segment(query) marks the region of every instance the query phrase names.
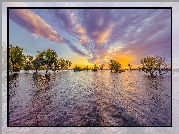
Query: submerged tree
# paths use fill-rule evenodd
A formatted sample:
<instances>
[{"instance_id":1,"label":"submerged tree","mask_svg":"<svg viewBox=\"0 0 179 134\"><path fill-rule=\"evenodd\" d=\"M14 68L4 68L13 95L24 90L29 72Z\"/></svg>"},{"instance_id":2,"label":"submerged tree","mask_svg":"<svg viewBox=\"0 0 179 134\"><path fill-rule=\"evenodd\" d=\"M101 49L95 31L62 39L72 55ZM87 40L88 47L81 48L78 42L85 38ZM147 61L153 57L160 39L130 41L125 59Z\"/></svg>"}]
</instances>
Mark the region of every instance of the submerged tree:
<instances>
[{"instance_id":1,"label":"submerged tree","mask_svg":"<svg viewBox=\"0 0 179 134\"><path fill-rule=\"evenodd\" d=\"M81 71L84 70L80 67L76 65L73 69L75 73L77 71Z\"/></svg>"},{"instance_id":2,"label":"submerged tree","mask_svg":"<svg viewBox=\"0 0 179 134\"><path fill-rule=\"evenodd\" d=\"M117 72L122 72L123 70L122 69L122 65L118 62L114 60L110 60L109 66L108 66L110 69L112 73L112 71Z\"/></svg>"},{"instance_id":3,"label":"submerged tree","mask_svg":"<svg viewBox=\"0 0 179 134\"><path fill-rule=\"evenodd\" d=\"M55 51L50 49L51 48L47 49L44 53L43 58L44 56L44 62L42 63L43 65L46 64L51 68L52 64L54 64L55 65L57 61L57 57L58 57Z\"/></svg>"},{"instance_id":4,"label":"submerged tree","mask_svg":"<svg viewBox=\"0 0 179 134\"><path fill-rule=\"evenodd\" d=\"M131 70L132 69L132 65L130 64L128 64L129 69Z\"/></svg>"},{"instance_id":5,"label":"submerged tree","mask_svg":"<svg viewBox=\"0 0 179 134\"><path fill-rule=\"evenodd\" d=\"M66 59L60 58L58 62L59 64L60 70L66 69L67 67L66 63L68 63L64 60Z\"/></svg>"},{"instance_id":6,"label":"submerged tree","mask_svg":"<svg viewBox=\"0 0 179 134\"><path fill-rule=\"evenodd\" d=\"M164 62L166 61L165 57L155 56L156 59L158 63L158 70L160 75L162 75L161 70L163 68L167 68L167 64Z\"/></svg>"},{"instance_id":7,"label":"submerged tree","mask_svg":"<svg viewBox=\"0 0 179 134\"><path fill-rule=\"evenodd\" d=\"M168 65L164 62L166 60L164 60L165 58L158 56L149 56L147 57L142 59L141 62L142 65L141 70L147 73L149 72L152 77L154 77L154 72L157 70L159 70L159 74L161 74L161 67Z\"/></svg>"},{"instance_id":8,"label":"submerged tree","mask_svg":"<svg viewBox=\"0 0 179 134\"><path fill-rule=\"evenodd\" d=\"M93 64L95 65L90 69L95 72L99 69L97 68L99 68L97 64Z\"/></svg>"},{"instance_id":9,"label":"submerged tree","mask_svg":"<svg viewBox=\"0 0 179 134\"><path fill-rule=\"evenodd\" d=\"M20 71L23 66L23 62L25 58L25 55L23 53L23 49L17 46L15 47L10 44L9 47L9 69L10 69L14 72Z\"/></svg>"},{"instance_id":10,"label":"submerged tree","mask_svg":"<svg viewBox=\"0 0 179 134\"><path fill-rule=\"evenodd\" d=\"M88 66L88 65L82 69L85 70L89 71L90 69Z\"/></svg>"},{"instance_id":11,"label":"submerged tree","mask_svg":"<svg viewBox=\"0 0 179 134\"><path fill-rule=\"evenodd\" d=\"M36 68L36 73L37 71L37 69L41 67L39 66L44 66L45 64L46 68L46 74L48 71L48 69L52 67L52 64L55 65L56 65L57 59L58 56L57 55L55 51L50 49L50 48L41 52L37 51L39 53L36 55L36 59L32 62L35 68ZM55 66L55 68L56 70L56 66Z\"/></svg>"},{"instance_id":12,"label":"submerged tree","mask_svg":"<svg viewBox=\"0 0 179 134\"><path fill-rule=\"evenodd\" d=\"M99 68L101 69L99 70L103 70L103 67L106 65L102 64L101 64Z\"/></svg>"}]
</instances>

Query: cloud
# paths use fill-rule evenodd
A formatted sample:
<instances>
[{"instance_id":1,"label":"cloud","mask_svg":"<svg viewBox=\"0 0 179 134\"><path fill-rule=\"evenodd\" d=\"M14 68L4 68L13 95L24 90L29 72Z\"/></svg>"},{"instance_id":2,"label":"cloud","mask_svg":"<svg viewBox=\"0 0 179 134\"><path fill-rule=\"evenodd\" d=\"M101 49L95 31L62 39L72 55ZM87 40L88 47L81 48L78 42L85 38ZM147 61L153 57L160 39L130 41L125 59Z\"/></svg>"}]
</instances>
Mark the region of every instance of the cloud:
<instances>
[{"instance_id":1,"label":"cloud","mask_svg":"<svg viewBox=\"0 0 179 134\"><path fill-rule=\"evenodd\" d=\"M109 27L110 28L105 29L103 32L99 33L95 41L95 43L100 44L107 42L108 37L109 37L111 32L113 28L113 27L112 23Z\"/></svg>"},{"instance_id":2,"label":"cloud","mask_svg":"<svg viewBox=\"0 0 179 134\"><path fill-rule=\"evenodd\" d=\"M29 32L33 34L33 36L42 37L40 38L45 38L53 42L64 43L68 43L68 45L71 49L74 52L78 53L78 54L83 56L87 56L87 55L79 50L68 40L67 40L58 34L53 28L37 15L30 11L31 10L23 9L10 9L9 11L9 15L10 19L18 25L23 28Z\"/></svg>"},{"instance_id":3,"label":"cloud","mask_svg":"<svg viewBox=\"0 0 179 134\"><path fill-rule=\"evenodd\" d=\"M23 11L14 11L14 14L12 13L11 19L19 25L35 35L48 39L55 42L63 42L67 43L70 48L73 52L77 53L82 56L86 56L91 55L91 57L87 57L90 62L97 62L104 63L109 59L116 58L115 54L119 56L126 55L130 57L135 57L138 62L140 58L149 55L164 55L168 58L171 58L170 49L171 51L171 10L165 9L49 9L45 10L31 10L35 12ZM52 29L52 27L56 29L56 31ZM129 60L131 58L125 58Z\"/></svg>"},{"instance_id":4,"label":"cloud","mask_svg":"<svg viewBox=\"0 0 179 134\"><path fill-rule=\"evenodd\" d=\"M58 34L55 30L52 29L50 25L49 25L38 16L39 15L34 14L28 10L20 9L10 9L9 14L10 19L20 26L21 27L25 28L28 31L34 35L32 36L36 36L48 39L49 40L55 42L63 42L63 38L59 35Z\"/></svg>"}]
</instances>

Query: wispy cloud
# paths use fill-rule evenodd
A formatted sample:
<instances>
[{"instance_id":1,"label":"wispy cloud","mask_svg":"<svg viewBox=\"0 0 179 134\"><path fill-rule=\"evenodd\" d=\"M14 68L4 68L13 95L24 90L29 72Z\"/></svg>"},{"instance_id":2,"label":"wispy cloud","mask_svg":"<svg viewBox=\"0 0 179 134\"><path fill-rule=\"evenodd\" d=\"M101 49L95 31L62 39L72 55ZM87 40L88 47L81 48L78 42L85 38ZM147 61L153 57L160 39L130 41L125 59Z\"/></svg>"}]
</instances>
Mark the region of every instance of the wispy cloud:
<instances>
[{"instance_id":1,"label":"wispy cloud","mask_svg":"<svg viewBox=\"0 0 179 134\"><path fill-rule=\"evenodd\" d=\"M39 36L55 42L66 42L73 52L77 53L82 56L92 55L87 59L91 62L98 62L103 63L110 59L115 58L114 54L119 55L127 55L132 57L141 58L145 56L154 54L160 55L164 55L168 58L172 57L170 53L171 47L171 10L167 9L111 9L50 9L45 10L20 10L12 11L11 16L10 16L13 21L22 27L27 29L31 33L35 36Z\"/></svg>"},{"instance_id":2,"label":"wispy cloud","mask_svg":"<svg viewBox=\"0 0 179 134\"><path fill-rule=\"evenodd\" d=\"M53 28L37 15L30 11L31 10L23 9L10 9L9 14L10 19L18 25L23 28L29 32L33 34L33 36L42 37L40 38L45 38L53 42L64 43L68 43L68 45L71 49L72 51L77 53L83 56L87 56L86 54L79 50L68 40L59 35Z\"/></svg>"}]
</instances>

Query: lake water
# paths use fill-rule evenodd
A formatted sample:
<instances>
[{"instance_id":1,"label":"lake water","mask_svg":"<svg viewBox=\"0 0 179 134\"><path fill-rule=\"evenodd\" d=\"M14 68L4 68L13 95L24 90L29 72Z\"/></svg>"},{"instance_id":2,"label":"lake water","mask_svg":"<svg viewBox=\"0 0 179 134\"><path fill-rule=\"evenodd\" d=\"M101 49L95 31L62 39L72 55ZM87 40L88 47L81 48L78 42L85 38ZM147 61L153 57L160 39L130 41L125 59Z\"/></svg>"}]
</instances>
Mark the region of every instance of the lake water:
<instances>
[{"instance_id":1,"label":"lake water","mask_svg":"<svg viewBox=\"0 0 179 134\"><path fill-rule=\"evenodd\" d=\"M112 73L108 70L100 70L96 72L87 71L75 72L72 69L67 71L61 71L54 73L52 72L47 76L42 72L37 75L33 75L32 73L22 73L11 75L9 77L9 125L12 126L170 126L171 124L171 71L164 75L151 78L148 74L134 70L121 73Z\"/></svg>"}]
</instances>

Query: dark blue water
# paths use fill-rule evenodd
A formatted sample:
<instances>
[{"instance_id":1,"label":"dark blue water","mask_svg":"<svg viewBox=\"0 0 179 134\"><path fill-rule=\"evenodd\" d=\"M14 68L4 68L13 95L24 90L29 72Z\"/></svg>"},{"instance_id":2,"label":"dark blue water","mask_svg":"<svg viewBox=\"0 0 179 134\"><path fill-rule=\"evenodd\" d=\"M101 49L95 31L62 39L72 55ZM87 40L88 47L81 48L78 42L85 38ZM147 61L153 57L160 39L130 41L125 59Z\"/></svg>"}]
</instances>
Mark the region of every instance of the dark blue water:
<instances>
[{"instance_id":1,"label":"dark blue water","mask_svg":"<svg viewBox=\"0 0 179 134\"><path fill-rule=\"evenodd\" d=\"M9 122L10 126L171 126L171 77L170 72L162 76L157 76L156 78L152 78L145 73L134 70L121 73L112 73L108 70L101 70L97 72L85 71L77 72L67 71L52 73L46 76L43 73L36 75L26 73L22 73L10 76L9 95Z\"/></svg>"}]
</instances>

